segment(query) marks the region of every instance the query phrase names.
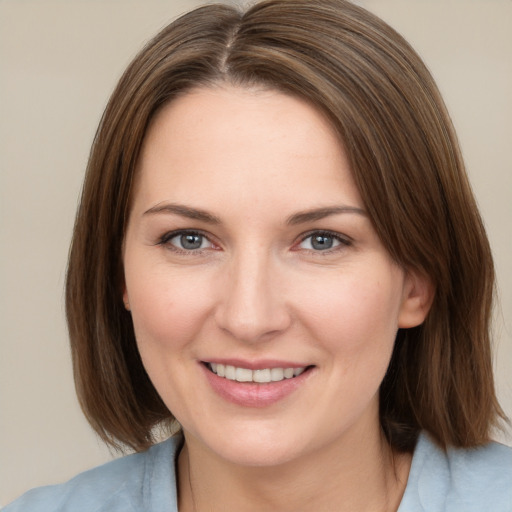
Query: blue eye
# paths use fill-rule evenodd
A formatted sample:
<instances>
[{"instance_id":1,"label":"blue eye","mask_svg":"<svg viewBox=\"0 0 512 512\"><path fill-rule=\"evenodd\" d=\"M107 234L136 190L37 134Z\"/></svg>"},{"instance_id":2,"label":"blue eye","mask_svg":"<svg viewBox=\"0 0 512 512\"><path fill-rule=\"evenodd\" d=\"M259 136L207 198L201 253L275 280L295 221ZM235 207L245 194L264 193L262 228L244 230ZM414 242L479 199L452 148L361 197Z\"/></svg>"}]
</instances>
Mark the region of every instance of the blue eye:
<instances>
[{"instance_id":1,"label":"blue eye","mask_svg":"<svg viewBox=\"0 0 512 512\"><path fill-rule=\"evenodd\" d=\"M314 251L324 251L336 248L341 245L350 245L350 242L335 234L327 232L314 232L304 238L299 245L299 248Z\"/></svg>"}]
</instances>

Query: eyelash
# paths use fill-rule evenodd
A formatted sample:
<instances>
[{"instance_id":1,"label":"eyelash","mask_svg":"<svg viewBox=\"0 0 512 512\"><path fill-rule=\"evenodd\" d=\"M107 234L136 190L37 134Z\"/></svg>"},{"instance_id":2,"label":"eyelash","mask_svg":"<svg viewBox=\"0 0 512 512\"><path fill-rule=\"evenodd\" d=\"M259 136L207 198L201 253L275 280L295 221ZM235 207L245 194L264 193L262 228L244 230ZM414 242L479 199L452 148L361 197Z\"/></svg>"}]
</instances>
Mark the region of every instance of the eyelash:
<instances>
[{"instance_id":1,"label":"eyelash","mask_svg":"<svg viewBox=\"0 0 512 512\"><path fill-rule=\"evenodd\" d=\"M210 244L215 245L211 241L209 236L203 232L199 230L177 230L175 231L169 232L163 235L158 242L158 245L161 245L178 254L189 255L200 255L207 249L186 249L178 247L175 245L170 243L171 240L179 236L198 236L203 238L207 240Z\"/></svg>"},{"instance_id":2,"label":"eyelash","mask_svg":"<svg viewBox=\"0 0 512 512\"><path fill-rule=\"evenodd\" d=\"M353 241L349 237L341 235L341 234L327 230L313 230L300 236L299 240L295 245L294 243L294 248L305 242L305 241L314 236L321 237L331 238L340 243L339 244L334 247L322 250L306 249L310 254L321 256L325 256L336 252L352 245ZM299 248L294 250L301 250Z\"/></svg>"},{"instance_id":3,"label":"eyelash","mask_svg":"<svg viewBox=\"0 0 512 512\"><path fill-rule=\"evenodd\" d=\"M306 249L309 253L317 255L327 255L337 251L341 250L345 247L349 247L353 243L351 239L338 233L326 230L313 230L300 236L298 241L294 243L292 250L296 251L301 250L298 246L313 236L331 238L340 243L332 248L322 250ZM202 237L207 240L210 244L215 245L211 240L209 235L199 230L177 230L164 234L158 241L157 245L161 245L178 254L189 255L201 255L206 250L211 248L195 249L188 249L180 248L169 242L174 238L181 236L197 236Z\"/></svg>"}]
</instances>

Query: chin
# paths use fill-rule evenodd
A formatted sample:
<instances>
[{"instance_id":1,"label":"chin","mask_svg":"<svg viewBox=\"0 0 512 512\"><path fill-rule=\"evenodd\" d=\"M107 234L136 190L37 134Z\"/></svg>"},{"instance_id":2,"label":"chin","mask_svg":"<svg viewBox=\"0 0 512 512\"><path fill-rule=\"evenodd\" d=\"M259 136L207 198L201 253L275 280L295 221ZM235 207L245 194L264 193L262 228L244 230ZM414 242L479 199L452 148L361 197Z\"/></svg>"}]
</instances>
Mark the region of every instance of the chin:
<instances>
[{"instance_id":1,"label":"chin","mask_svg":"<svg viewBox=\"0 0 512 512\"><path fill-rule=\"evenodd\" d=\"M198 442L209 451L214 453L218 457L234 465L250 467L269 467L282 465L299 458L311 448L305 441L306 433L292 432L283 425L250 425L244 424L237 427L229 427L225 425L223 429L211 430L203 435L194 435L194 442Z\"/></svg>"},{"instance_id":2,"label":"chin","mask_svg":"<svg viewBox=\"0 0 512 512\"><path fill-rule=\"evenodd\" d=\"M231 463L239 466L254 467L271 467L285 464L297 458L299 454L296 446L285 446L283 442L278 442L274 441L267 443L263 441L256 443L251 442L247 443L241 443L239 442L231 443L221 453L220 449L218 454Z\"/></svg>"}]
</instances>

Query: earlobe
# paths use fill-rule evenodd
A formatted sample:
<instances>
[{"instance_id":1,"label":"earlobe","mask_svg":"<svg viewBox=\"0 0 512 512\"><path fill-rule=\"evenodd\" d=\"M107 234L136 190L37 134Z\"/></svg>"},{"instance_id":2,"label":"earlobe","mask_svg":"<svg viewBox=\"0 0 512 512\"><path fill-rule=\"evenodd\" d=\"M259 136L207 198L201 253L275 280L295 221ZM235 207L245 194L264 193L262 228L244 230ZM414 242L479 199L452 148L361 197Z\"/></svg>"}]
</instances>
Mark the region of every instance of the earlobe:
<instances>
[{"instance_id":1,"label":"earlobe","mask_svg":"<svg viewBox=\"0 0 512 512\"><path fill-rule=\"evenodd\" d=\"M124 306L127 311L131 311L126 286L125 286L123 290L123 300Z\"/></svg>"},{"instance_id":2,"label":"earlobe","mask_svg":"<svg viewBox=\"0 0 512 512\"><path fill-rule=\"evenodd\" d=\"M424 321L431 307L435 293L435 288L430 277L426 275L413 271L407 271L405 277L403 298L400 312L398 320L398 328L409 328L418 326Z\"/></svg>"}]
</instances>

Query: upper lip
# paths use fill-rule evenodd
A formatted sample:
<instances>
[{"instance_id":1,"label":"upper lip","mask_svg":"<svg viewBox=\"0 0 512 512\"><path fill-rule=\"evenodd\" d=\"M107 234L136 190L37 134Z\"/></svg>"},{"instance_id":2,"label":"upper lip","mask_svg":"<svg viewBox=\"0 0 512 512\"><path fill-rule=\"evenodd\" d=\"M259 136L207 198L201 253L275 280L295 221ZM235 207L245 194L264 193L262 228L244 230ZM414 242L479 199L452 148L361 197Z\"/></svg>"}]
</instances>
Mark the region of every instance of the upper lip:
<instances>
[{"instance_id":1,"label":"upper lip","mask_svg":"<svg viewBox=\"0 0 512 512\"><path fill-rule=\"evenodd\" d=\"M272 359L244 360L236 358L214 358L201 361L206 364L211 363L226 365L253 370L279 368L304 368L311 365L302 363L295 361L289 361Z\"/></svg>"}]
</instances>

